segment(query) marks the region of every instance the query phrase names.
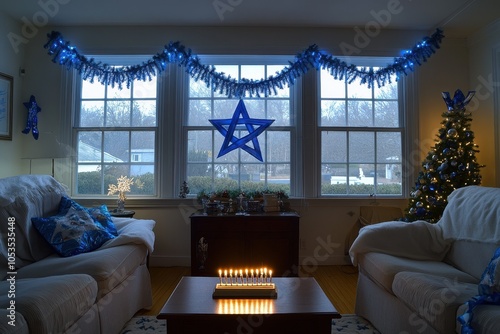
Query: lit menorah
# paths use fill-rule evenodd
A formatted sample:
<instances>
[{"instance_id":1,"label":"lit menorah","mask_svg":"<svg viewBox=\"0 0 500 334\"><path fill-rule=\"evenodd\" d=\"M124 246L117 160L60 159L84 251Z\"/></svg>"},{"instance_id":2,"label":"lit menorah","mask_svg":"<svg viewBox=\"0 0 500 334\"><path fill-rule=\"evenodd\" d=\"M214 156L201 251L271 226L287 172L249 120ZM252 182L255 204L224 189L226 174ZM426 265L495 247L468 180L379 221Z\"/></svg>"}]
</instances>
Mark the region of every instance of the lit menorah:
<instances>
[{"instance_id":1,"label":"lit menorah","mask_svg":"<svg viewBox=\"0 0 500 334\"><path fill-rule=\"evenodd\" d=\"M265 268L251 269L219 269L219 283L217 283L213 294L213 298L277 298L277 290L275 285L272 281L272 271Z\"/></svg>"}]
</instances>

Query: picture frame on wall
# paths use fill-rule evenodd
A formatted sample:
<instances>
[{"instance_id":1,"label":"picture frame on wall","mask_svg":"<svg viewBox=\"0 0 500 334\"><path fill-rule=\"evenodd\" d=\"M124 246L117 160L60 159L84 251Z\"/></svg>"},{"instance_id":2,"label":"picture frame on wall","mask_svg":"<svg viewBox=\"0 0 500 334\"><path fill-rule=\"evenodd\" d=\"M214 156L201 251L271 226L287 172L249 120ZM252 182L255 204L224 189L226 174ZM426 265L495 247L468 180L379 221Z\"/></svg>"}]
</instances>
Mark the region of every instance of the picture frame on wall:
<instances>
[{"instance_id":1,"label":"picture frame on wall","mask_svg":"<svg viewBox=\"0 0 500 334\"><path fill-rule=\"evenodd\" d=\"M0 140L12 140L12 130L13 108L13 77L6 74L0 73Z\"/></svg>"}]
</instances>

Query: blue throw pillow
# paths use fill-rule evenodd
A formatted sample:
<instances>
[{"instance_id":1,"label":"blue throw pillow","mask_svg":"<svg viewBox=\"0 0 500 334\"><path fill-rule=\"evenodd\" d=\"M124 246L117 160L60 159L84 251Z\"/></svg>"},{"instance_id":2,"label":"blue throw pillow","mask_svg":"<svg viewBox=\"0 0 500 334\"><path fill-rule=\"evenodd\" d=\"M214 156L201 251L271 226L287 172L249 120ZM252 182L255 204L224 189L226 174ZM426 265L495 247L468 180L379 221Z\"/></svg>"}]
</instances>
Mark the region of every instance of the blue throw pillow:
<instances>
[{"instance_id":1,"label":"blue throw pillow","mask_svg":"<svg viewBox=\"0 0 500 334\"><path fill-rule=\"evenodd\" d=\"M88 208L83 207L78 203L69 198L63 196L61 204L64 208L68 208L72 206L79 210L85 210L89 213L92 218L96 223L101 225L113 235L117 237L118 233L117 230L112 220L112 217L108 210L106 205L102 205L98 207Z\"/></svg>"},{"instance_id":2,"label":"blue throw pillow","mask_svg":"<svg viewBox=\"0 0 500 334\"><path fill-rule=\"evenodd\" d=\"M66 197L62 197L57 214L51 217L44 218L40 217L35 217L31 219L35 227L56 251L60 255L66 257L92 251L98 248L107 241L115 237L105 228L98 222L93 219L87 210L72 200Z\"/></svg>"}]
</instances>

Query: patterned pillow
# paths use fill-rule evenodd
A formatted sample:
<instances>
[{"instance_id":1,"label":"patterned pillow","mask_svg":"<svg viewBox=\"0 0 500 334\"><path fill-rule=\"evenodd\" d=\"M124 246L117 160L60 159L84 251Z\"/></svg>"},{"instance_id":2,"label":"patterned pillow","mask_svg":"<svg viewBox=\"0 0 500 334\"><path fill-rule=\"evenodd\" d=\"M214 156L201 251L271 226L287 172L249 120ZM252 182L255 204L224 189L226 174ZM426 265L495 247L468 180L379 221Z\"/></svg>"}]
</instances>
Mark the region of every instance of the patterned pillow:
<instances>
[{"instance_id":1,"label":"patterned pillow","mask_svg":"<svg viewBox=\"0 0 500 334\"><path fill-rule=\"evenodd\" d=\"M117 230L113 222L111 214L110 214L106 205L102 205L98 207L86 208L85 208L95 222L100 223L104 228L108 230L108 232L115 236L119 235L118 234Z\"/></svg>"},{"instance_id":2,"label":"patterned pillow","mask_svg":"<svg viewBox=\"0 0 500 334\"><path fill-rule=\"evenodd\" d=\"M87 210L72 200L66 197L62 197L59 206L59 212L55 215L47 218L35 217L31 219L35 227L56 251L60 255L66 257L92 251L98 248L107 241L115 237L105 228L98 222L93 219Z\"/></svg>"},{"instance_id":3,"label":"patterned pillow","mask_svg":"<svg viewBox=\"0 0 500 334\"><path fill-rule=\"evenodd\" d=\"M108 210L106 205L101 205L100 207L86 208L82 206L78 203L69 198L63 196L61 202L64 207L69 209L72 206L79 210L85 210L89 213L92 218L96 223L101 225L110 233L115 236L119 235L118 234L117 230L112 220L112 217Z\"/></svg>"}]
</instances>

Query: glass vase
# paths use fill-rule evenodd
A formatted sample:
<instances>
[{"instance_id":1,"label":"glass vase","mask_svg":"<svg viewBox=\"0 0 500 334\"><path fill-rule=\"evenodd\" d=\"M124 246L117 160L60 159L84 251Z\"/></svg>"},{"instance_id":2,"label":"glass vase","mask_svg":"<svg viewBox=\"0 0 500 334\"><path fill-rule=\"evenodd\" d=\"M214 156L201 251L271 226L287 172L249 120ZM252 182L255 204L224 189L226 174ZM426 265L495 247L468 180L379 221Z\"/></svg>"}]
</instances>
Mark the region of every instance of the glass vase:
<instances>
[{"instance_id":1,"label":"glass vase","mask_svg":"<svg viewBox=\"0 0 500 334\"><path fill-rule=\"evenodd\" d=\"M117 207L116 211L119 212L123 212L125 209L125 201L121 199L118 199L117 203Z\"/></svg>"}]
</instances>

